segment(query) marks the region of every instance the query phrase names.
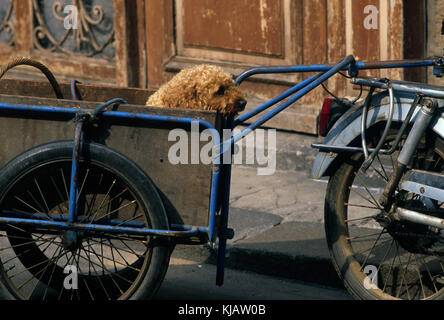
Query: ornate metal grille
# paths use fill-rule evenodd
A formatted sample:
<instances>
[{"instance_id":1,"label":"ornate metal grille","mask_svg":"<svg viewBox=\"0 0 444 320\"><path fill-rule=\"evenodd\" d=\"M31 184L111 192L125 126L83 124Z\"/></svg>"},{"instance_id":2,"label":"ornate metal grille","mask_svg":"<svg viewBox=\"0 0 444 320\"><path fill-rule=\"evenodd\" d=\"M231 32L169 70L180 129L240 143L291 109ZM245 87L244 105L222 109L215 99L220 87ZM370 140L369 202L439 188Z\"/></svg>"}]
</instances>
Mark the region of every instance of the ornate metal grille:
<instances>
[{"instance_id":1,"label":"ornate metal grille","mask_svg":"<svg viewBox=\"0 0 444 320\"><path fill-rule=\"evenodd\" d=\"M80 56L110 59L115 59L115 51L114 44L115 40L114 25L114 10L113 1L105 0L70 0L54 1L32 0L33 22L33 48L47 52L64 54L70 56Z\"/></svg>"},{"instance_id":2,"label":"ornate metal grille","mask_svg":"<svg viewBox=\"0 0 444 320\"><path fill-rule=\"evenodd\" d=\"M14 46L14 29L13 18L14 4L13 0L0 0L0 42L4 43L10 46Z\"/></svg>"}]
</instances>

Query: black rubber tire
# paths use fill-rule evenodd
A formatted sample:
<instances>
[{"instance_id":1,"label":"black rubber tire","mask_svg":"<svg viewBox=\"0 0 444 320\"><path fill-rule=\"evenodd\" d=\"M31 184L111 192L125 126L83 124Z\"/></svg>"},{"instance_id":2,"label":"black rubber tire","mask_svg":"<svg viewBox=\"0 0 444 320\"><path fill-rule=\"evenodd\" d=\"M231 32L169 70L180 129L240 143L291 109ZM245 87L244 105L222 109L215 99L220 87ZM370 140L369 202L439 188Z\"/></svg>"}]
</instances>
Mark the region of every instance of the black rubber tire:
<instances>
[{"instance_id":1,"label":"black rubber tire","mask_svg":"<svg viewBox=\"0 0 444 320\"><path fill-rule=\"evenodd\" d=\"M327 188L324 208L325 230L327 242L333 265L348 291L355 299L372 300L379 299L363 287L365 277L358 272L360 265L352 260L353 252L350 251L347 243L344 219L341 203L343 203L347 194L344 190L348 184L348 179L352 178L351 171L353 171L353 166L344 162L332 176L329 181ZM392 298L387 295L386 299Z\"/></svg>"},{"instance_id":2,"label":"black rubber tire","mask_svg":"<svg viewBox=\"0 0 444 320\"><path fill-rule=\"evenodd\" d=\"M153 183L143 170L132 161L123 155L103 145L84 142L81 154L81 163L90 163L97 167L104 168L123 181L127 185L143 206L146 219L150 223L150 228L167 230L169 226L167 216L160 197ZM6 165L0 172L0 206L3 206L3 201L9 190L23 177L34 169L56 161L66 161L72 158L73 141L57 141L33 148L20 155ZM155 245L151 248L149 261L140 273L137 283L117 299L132 300L140 300L152 298L160 287L168 267L171 249L168 241L155 241ZM11 291L6 283L3 263L0 263L0 298L10 300L18 299L16 295Z\"/></svg>"}]
</instances>

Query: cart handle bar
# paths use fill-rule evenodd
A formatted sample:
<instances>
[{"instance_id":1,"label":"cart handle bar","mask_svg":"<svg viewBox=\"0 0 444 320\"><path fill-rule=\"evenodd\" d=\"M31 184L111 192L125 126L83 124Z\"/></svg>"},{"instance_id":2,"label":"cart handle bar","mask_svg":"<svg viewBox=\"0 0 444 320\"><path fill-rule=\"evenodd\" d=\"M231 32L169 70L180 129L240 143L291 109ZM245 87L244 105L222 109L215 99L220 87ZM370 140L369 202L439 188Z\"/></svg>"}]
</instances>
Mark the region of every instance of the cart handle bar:
<instances>
[{"instance_id":1,"label":"cart handle bar","mask_svg":"<svg viewBox=\"0 0 444 320\"><path fill-rule=\"evenodd\" d=\"M316 65L304 65L282 66L265 66L253 68L247 70L238 76L235 80L235 85L238 86L246 79L254 75L261 74L292 73L319 72L319 73L306 79L273 99L270 100L260 106L241 116L234 120L234 126L241 124L258 114L264 111L279 102L285 99L306 87L316 80L322 75L339 65L331 64L318 64ZM349 63L343 64L335 73L348 70L350 77L357 77L360 70L398 68L436 66L439 58L435 59L415 60L398 60L388 61L366 62L356 62L353 56L349 55L344 61L348 59Z\"/></svg>"},{"instance_id":2,"label":"cart handle bar","mask_svg":"<svg viewBox=\"0 0 444 320\"><path fill-rule=\"evenodd\" d=\"M306 80L306 81L294 87L281 95L291 95L291 92L296 93L290 98L282 103L240 132L236 135L231 137L231 139L227 140L222 143L222 150L219 154L223 154L231 148L237 142L263 124L294 103L302 97L310 92L335 74L353 64L356 63L353 56L349 55L339 63L327 71L319 73ZM243 121L244 117L236 119L233 127L239 124ZM264 109L260 111L267 109L262 106L257 109ZM278 96L275 103L280 101Z\"/></svg>"},{"instance_id":3,"label":"cart handle bar","mask_svg":"<svg viewBox=\"0 0 444 320\"><path fill-rule=\"evenodd\" d=\"M235 80L235 85L239 85L246 79L254 75L261 74L293 73L318 72L323 72L328 71L333 68L336 64L317 64L313 65L301 65L279 66L263 66L249 69L240 74ZM436 59L426 59L422 60L398 60L386 61L364 62L359 62L353 61L349 67L345 66L339 71L347 71L351 72L350 76L355 77L357 76L356 72L359 70L382 69L416 67L421 67L434 66L436 63Z\"/></svg>"}]
</instances>

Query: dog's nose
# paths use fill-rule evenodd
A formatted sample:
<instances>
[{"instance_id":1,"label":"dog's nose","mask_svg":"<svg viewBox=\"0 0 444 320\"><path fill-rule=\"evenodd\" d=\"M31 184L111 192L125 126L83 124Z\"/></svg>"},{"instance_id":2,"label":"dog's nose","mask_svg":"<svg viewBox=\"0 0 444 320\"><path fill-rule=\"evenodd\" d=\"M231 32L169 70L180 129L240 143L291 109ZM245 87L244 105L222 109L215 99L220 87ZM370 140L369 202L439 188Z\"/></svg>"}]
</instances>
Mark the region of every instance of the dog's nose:
<instances>
[{"instance_id":1,"label":"dog's nose","mask_svg":"<svg viewBox=\"0 0 444 320\"><path fill-rule=\"evenodd\" d=\"M239 111L243 111L245 108L247 104L247 101L243 99L239 100L236 102L236 106Z\"/></svg>"}]
</instances>

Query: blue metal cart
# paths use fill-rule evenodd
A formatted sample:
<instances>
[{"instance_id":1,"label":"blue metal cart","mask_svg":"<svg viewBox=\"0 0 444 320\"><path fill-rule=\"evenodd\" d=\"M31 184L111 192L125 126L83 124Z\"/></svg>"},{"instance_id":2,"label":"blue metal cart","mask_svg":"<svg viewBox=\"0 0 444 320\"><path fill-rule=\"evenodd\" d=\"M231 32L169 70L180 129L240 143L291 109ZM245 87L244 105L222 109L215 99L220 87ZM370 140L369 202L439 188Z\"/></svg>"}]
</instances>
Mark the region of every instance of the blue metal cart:
<instances>
[{"instance_id":1,"label":"blue metal cart","mask_svg":"<svg viewBox=\"0 0 444 320\"><path fill-rule=\"evenodd\" d=\"M234 119L216 118L209 122L196 115L184 111L179 115L156 113L128 106L124 96L117 96L118 89L106 91L110 98L104 104L78 100L78 84L74 81L69 88L59 86L47 68L35 62L24 59L14 61L2 70L0 77L9 69L22 64L32 65L45 73L58 99L42 98L37 86L34 98L26 97L0 96L0 116L8 120L30 118L36 121L68 121L75 126L74 139L51 142L39 145L19 154L2 169L0 183L0 231L1 235L0 296L5 299L142 299L152 297L160 286L167 269L169 257L176 243L200 244L207 243L217 244L217 266L216 285L223 285L226 242L234 235L228 224L231 164L223 163L222 156L228 152L231 157L234 144L339 72L348 72L349 76L356 77L360 70L372 69L434 66L436 73L442 72L443 64L440 58L414 61L356 62L352 55L337 64L259 67L247 70L236 78L236 86L255 74L284 73L317 73L262 105ZM133 161L131 157L91 138L111 123L117 123L122 127L153 126L160 129L179 127L188 128L197 123L201 130L208 129L213 137L218 153L205 183L210 186L206 225L172 221L163 192L142 168ZM231 130L276 105L276 106L228 140L221 141L220 134L223 129ZM72 94L72 99L62 100L68 88ZM12 83L13 88L5 94L22 90ZM154 142L149 149L157 151ZM175 179L173 173L164 179ZM65 266L76 266L75 272ZM64 133L71 128L64 126ZM182 189L189 186L181 184Z\"/></svg>"}]
</instances>

